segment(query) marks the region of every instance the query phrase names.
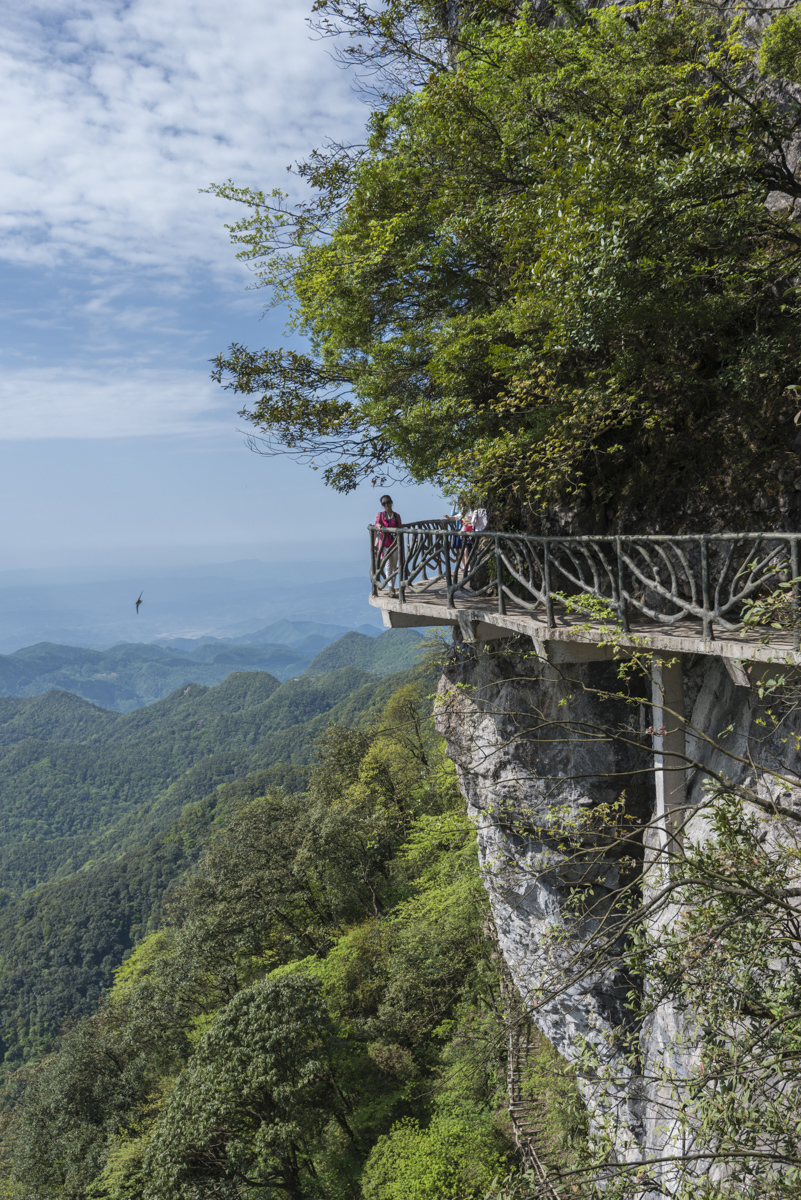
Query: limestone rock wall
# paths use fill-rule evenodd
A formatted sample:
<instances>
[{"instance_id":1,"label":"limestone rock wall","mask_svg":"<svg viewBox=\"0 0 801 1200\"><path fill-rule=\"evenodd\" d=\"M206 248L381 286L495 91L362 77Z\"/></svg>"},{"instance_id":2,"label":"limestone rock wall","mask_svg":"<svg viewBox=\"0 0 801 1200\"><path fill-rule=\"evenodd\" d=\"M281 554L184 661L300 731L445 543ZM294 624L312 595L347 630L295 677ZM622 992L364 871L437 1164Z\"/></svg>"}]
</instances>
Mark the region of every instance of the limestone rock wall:
<instances>
[{"instance_id":1,"label":"limestone rock wall","mask_svg":"<svg viewBox=\"0 0 801 1200\"><path fill-rule=\"evenodd\" d=\"M596 1053L606 1078L589 1077L582 1082L590 1110L598 1108L619 1127L618 1146L624 1158L637 1153L644 1135L642 1102L626 1061L627 1018L624 1000L631 983L622 975L614 946L597 960L586 949L613 936L616 913L604 898L611 897L620 880L620 852L605 853L590 833L580 832L590 814L625 799L626 809L640 821L646 820L653 802L647 755L640 745L639 708L601 696L620 687L615 663L590 663L555 669L531 652L531 643L519 638L505 652L483 652L461 642L455 649L442 681L437 721L456 766L468 810L478 826L480 859L502 951L515 982L541 1030L566 1058L575 1062L586 1040ZM588 918L576 920L567 910L577 887L589 890ZM604 734L609 726L623 734L621 741ZM564 836L574 823L580 831L567 843ZM561 983L566 970L572 980L566 990Z\"/></svg>"},{"instance_id":2,"label":"limestone rock wall","mask_svg":"<svg viewBox=\"0 0 801 1200\"><path fill-rule=\"evenodd\" d=\"M615 893L622 879L641 876L643 853L605 836L626 815L637 825L651 819L655 798L650 723L650 694L636 678L621 681L619 663L593 662L553 666L533 652L531 642L520 638L484 645L455 642L442 679L436 719L456 766L468 810L477 825L482 870L505 962L538 1027L565 1058L578 1064L581 1087L595 1126L613 1130L616 1156L621 1162L653 1157L673 1141L672 1105L634 1069L631 1049L638 1046L641 1065L664 1060L681 1074L691 1066L692 1037L675 1012L662 1005L642 1029L633 1029L625 1002L628 989L648 982L628 979L622 970ZM784 729L765 737L760 717L763 707L756 689L737 686L721 660L701 655L684 663L685 710L688 723L687 751L699 764L688 776L690 804L702 800L706 770L717 771L740 782L753 783L754 764L801 769ZM699 816L692 837L705 836L704 818ZM587 1047L597 1066L587 1070ZM623 688L629 702L615 695Z\"/></svg>"}]
</instances>

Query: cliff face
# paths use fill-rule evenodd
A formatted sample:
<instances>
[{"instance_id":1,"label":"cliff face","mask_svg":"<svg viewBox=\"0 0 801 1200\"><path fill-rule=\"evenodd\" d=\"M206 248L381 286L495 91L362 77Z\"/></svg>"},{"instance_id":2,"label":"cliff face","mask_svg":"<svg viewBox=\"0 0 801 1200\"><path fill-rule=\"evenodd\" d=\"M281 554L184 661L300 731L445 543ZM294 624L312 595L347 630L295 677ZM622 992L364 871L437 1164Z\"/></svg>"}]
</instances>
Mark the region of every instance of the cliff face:
<instances>
[{"instance_id":1,"label":"cliff face","mask_svg":"<svg viewBox=\"0 0 801 1200\"><path fill-rule=\"evenodd\" d=\"M468 810L477 825L482 870L504 959L535 1023L565 1058L575 1063L593 1127L610 1135L615 1159L632 1162L664 1152L678 1136L671 1116L675 1102L653 1080L665 1067L682 1078L693 1064L694 1036L670 1005L659 1005L642 1028L633 1027L625 999L630 988L648 988L648 981L627 978L622 965L620 884L631 880L634 890L649 886L652 851L620 837L620 829L645 825L653 816L656 797L650 692L634 675L627 681L614 661L550 665L522 637L486 647L456 643L441 681L437 721L456 766ZM688 808L702 801L707 769L739 782L753 784L755 768L801 770L785 728L766 738L761 721L763 707L755 689L736 685L722 660L700 655L684 663L683 689L687 725L686 753L699 764L686 774ZM686 836L696 839L706 836L703 817L689 823ZM671 920L676 914L663 908L658 920Z\"/></svg>"}]
</instances>

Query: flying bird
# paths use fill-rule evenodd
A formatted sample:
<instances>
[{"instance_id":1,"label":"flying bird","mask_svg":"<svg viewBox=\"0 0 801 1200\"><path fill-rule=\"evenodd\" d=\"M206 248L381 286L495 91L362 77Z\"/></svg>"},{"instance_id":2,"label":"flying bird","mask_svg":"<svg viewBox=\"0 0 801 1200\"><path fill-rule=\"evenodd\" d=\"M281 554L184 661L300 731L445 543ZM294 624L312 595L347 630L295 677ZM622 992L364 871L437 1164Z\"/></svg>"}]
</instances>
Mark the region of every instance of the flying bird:
<instances>
[{"instance_id":1,"label":"flying bird","mask_svg":"<svg viewBox=\"0 0 801 1200\"><path fill-rule=\"evenodd\" d=\"M142 602L142 598L143 592L140 592L139 596L135 603L135 608L138 616L139 609Z\"/></svg>"}]
</instances>

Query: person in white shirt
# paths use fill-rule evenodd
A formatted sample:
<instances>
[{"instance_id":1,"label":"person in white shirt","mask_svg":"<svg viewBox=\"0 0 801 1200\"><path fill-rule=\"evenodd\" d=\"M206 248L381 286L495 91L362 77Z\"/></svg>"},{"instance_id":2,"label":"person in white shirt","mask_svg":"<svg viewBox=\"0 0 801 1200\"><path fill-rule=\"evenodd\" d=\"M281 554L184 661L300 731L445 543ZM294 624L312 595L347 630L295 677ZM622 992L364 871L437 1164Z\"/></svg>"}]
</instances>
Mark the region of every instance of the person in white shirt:
<instances>
[{"instance_id":1,"label":"person in white shirt","mask_svg":"<svg viewBox=\"0 0 801 1200\"><path fill-rule=\"evenodd\" d=\"M487 528L488 518L486 508L476 508L463 513L455 513L450 516L445 516L443 519L456 525L457 530L461 530L466 534L474 532L481 532ZM460 544L464 547L461 559L462 569L466 564L470 547L468 538L464 535L459 541L454 543L457 548Z\"/></svg>"}]
</instances>

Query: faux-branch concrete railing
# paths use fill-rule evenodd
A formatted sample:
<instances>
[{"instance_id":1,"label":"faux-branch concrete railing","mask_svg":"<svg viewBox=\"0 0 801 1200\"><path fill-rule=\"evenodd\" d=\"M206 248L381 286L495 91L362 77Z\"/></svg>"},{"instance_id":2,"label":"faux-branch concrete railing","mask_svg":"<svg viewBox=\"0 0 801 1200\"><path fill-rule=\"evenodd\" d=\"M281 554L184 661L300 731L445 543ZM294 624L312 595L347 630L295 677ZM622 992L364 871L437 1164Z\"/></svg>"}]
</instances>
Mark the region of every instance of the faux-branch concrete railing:
<instances>
[{"instance_id":1,"label":"faux-branch concrete railing","mask_svg":"<svg viewBox=\"0 0 801 1200\"><path fill-rule=\"evenodd\" d=\"M497 598L497 614L504 616L508 605L518 611L544 611L546 628L557 627L557 611L569 597L585 595L603 603L626 634L631 616L636 614L667 628L688 620L699 620L703 641L714 641L716 630L731 632L740 629L743 603L767 595L782 584L793 583L789 594L796 611L799 607L799 533L770 532L731 534L547 537L488 531L477 533L456 532L443 521L423 521L401 526L395 533L398 544L398 588L401 604L411 588L418 599L435 592L453 610L456 594L469 586L471 597ZM372 595L377 596L385 580L377 548L377 536L388 531L369 525ZM793 648L798 651L801 631L794 621ZM596 616L603 618L603 605Z\"/></svg>"}]
</instances>

